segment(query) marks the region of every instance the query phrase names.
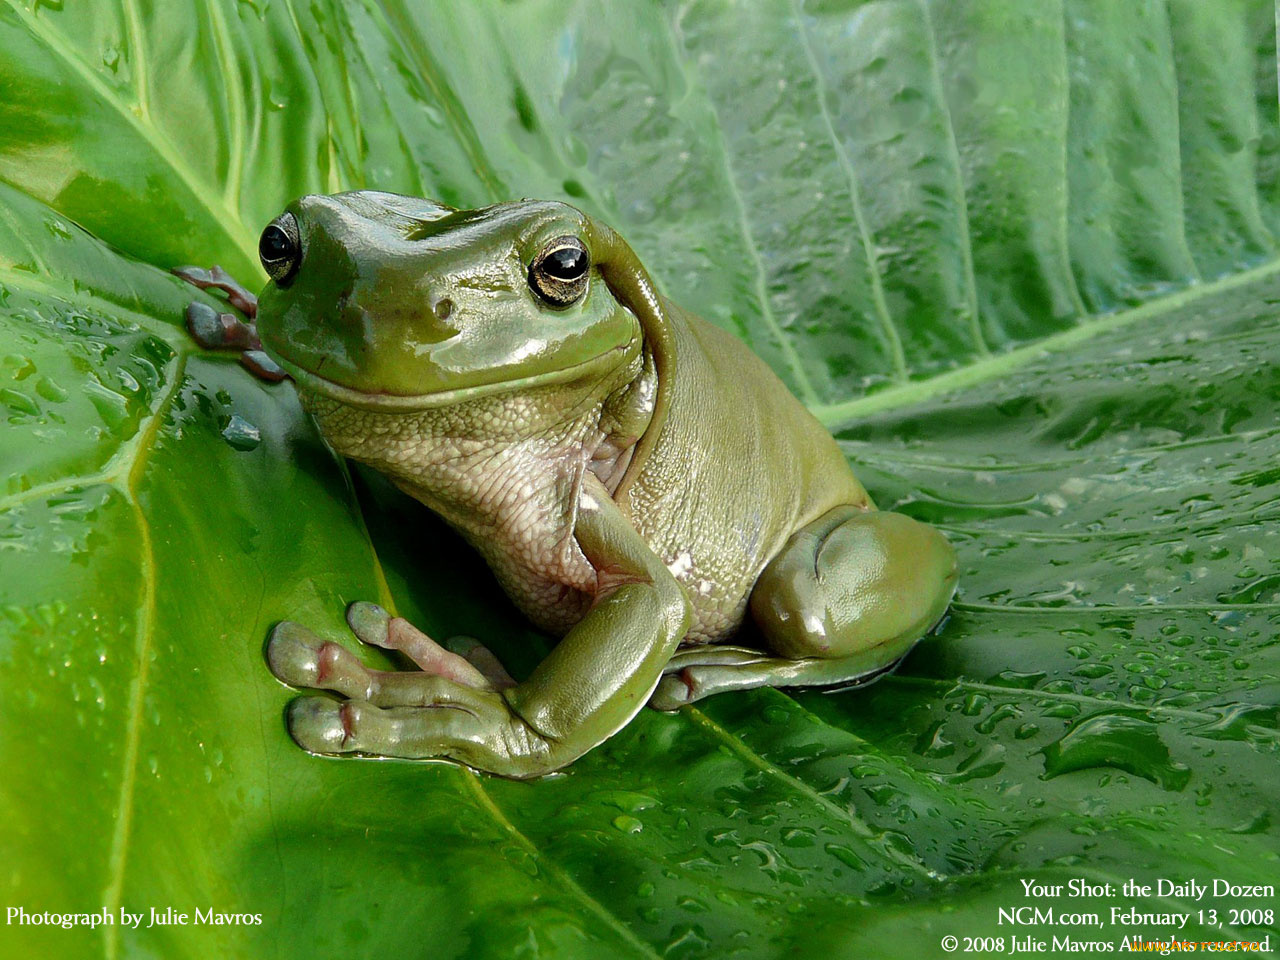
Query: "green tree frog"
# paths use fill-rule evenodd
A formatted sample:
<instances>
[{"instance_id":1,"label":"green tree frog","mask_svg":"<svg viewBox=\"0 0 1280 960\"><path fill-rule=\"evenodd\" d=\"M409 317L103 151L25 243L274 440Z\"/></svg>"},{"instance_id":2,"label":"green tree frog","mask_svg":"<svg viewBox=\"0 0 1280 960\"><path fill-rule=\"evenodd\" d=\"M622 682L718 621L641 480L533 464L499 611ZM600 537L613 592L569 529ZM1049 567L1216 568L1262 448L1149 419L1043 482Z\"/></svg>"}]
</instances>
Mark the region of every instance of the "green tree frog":
<instances>
[{"instance_id":1,"label":"green tree frog","mask_svg":"<svg viewBox=\"0 0 1280 960\"><path fill-rule=\"evenodd\" d=\"M360 641L403 652L419 670L368 670L351 651L287 620L273 630L267 648L269 667L284 684L338 694L296 698L287 716L296 743L313 753L449 759L499 775L526 779L560 769L621 729L645 705L668 711L718 692L765 686L855 685L890 671L944 615L956 586L956 554L940 532L905 515L877 510L830 435L744 343L665 298L625 241L608 226L563 203L525 200L469 210L387 193L361 191L300 198L264 229L258 252L271 280L257 301L220 271L178 271L194 283L226 290L257 327L196 303L187 324L205 346L249 348L250 366L262 376L289 376L327 441L343 455L371 465L439 515L480 552L515 605L559 642L530 676L516 683L486 647L463 637L443 645L371 602L353 603L346 619ZM743 630L750 645L727 643Z\"/></svg>"}]
</instances>

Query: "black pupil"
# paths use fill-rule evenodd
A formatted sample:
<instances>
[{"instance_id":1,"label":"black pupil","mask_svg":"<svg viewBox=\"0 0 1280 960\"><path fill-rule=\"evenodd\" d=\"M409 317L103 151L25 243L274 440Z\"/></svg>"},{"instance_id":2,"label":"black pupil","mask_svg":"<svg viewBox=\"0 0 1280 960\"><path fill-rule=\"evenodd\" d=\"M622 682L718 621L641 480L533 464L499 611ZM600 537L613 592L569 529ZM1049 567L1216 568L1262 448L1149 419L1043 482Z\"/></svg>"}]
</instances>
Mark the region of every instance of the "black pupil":
<instances>
[{"instance_id":1,"label":"black pupil","mask_svg":"<svg viewBox=\"0 0 1280 960\"><path fill-rule=\"evenodd\" d=\"M587 267L587 256L584 250L571 247L566 247L558 249L547 255L543 262L543 269L545 273L554 278L567 281L575 280L582 276Z\"/></svg>"},{"instance_id":2,"label":"black pupil","mask_svg":"<svg viewBox=\"0 0 1280 960\"><path fill-rule=\"evenodd\" d=\"M287 259L292 254L292 246L288 236L282 228L276 225L270 225L264 231L260 239L259 252L262 259L268 262L274 262Z\"/></svg>"}]
</instances>

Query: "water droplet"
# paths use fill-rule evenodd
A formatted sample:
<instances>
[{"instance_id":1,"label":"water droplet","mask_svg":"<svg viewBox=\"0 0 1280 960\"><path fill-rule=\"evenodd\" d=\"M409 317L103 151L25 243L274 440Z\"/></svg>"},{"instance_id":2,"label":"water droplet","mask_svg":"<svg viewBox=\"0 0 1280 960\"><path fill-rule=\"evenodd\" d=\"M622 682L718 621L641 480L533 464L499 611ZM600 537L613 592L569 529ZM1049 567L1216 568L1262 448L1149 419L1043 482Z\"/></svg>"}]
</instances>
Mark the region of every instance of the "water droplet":
<instances>
[{"instance_id":1,"label":"water droplet","mask_svg":"<svg viewBox=\"0 0 1280 960\"><path fill-rule=\"evenodd\" d=\"M261 435L258 427L237 415L233 415L221 435L234 450L247 451L255 449L261 443Z\"/></svg>"},{"instance_id":2,"label":"water droplet","mask_svg":"<svg viewBox=\"0 0 1280 960\"><path fill-rule=\"evenodd\" d=\"M865 860L859 856L853 849L845 845L833 843L829 843L824 846L824 850L839 861L849 867L860 872L865 870L867 866Z\"/></svg>"},{"instance_id":3,"label":"water droplet","mask_svg":"<svg viewBox=\"0 0 1280 960\"><path fill-rule=\"evenodd\" d=\"M55 217L45 218L44 224L49 233L56 238L64 240L71 240L73 236L70 226L58 218Z\"/></svg>"},{"instance_id":4,"label":"water droplet","mask_svg":"<svg viewBox=\"0 0 1280 960\"><path fill-rule=\"evenodd\" d=\"M793 828L783 832L782 837L783 846L798 848L805 847L809 847L814 845L814 831L807 828Z\"/></svg>"},{"instance_id":5,"label":"water droplet","mask_svg":"<svg viewBox=\"0 0 1280 960\"><path fill-rule=\"evenodd\" d=\"M1095 767L1114 767L1151 781L1168 790L1182 791L1191 777L1191 771L1186 765L1173 760L1155 725L1139 717L1117 714L1099 714L1088 718L1075 725L1060 739L1044 748L1045 770L1042 779L1049 780L1064 774Z\"/></svg>"},{"instance_id":6,"label":"water droplet","mask_svg":"<svg viewBox=\"0 0 1280 960\"><path fill-rule=\"evenodd\" d=\"M54 380L46 376L41 376L36 382L36 392L43 398L52 402L59 403L66 401L69 392Z\"/></svg>"},{"instance_id":7,"label":"water droplet","mask_svg":"<svg viewBox=\"0 0 1280 960\"><path fill-rule=\"evenodd\" d=\"M1043 681L1047 675L1044 671L1023 673L1012 670L1005 670L990 678L988 682L994 685L1019 689L1033 689Z\"/></svg>"},{"instance_id":8,"label":"water droplet","mask_svg":"<svg viewBox=\"0 0 1280 960\"><path fill-rule=\"evenodd\" d=\"M945 722L939 721L926 730L918 739L916 745L916 752L925 757L935 757L939 758L949 756L955 751L955 744L941 735Z\"/></svg>"},{"instance_id":9,"label":"water droplet","mask_svg":"<svg viewBox=\"0 0 1280 960\"><path fill-rule=\"evenodd\" d=\"M110 432L117 437L123 437L132 432L130 402L128 398L96 382L91 382L84 385L85 392Z\"/></svg>"},{"instance_id":10,"label":"water droplet","mask_svg":"<svg viewBox=\"0 0 1280 960\"><path fill-rule=\"evenodd\" d=\"M995 710L986 718L979 722L975 727L978 732L987 735L991 734L1001 720L1020 715L1018 711L1012 704L1003 704Z\"/></svg>"},{"instance_id":11,"label":"water droplet","mask_svg":"<svg viewBox=\"0 0 1280 960\"><path fill-rule=\"evenodd\" d=\"M37 403L30 397L22 392L3 387L0 391L0 402L15 413L30 415L34 416L40 414L40 409Z\"/></svg>"},{"instance_id":12,"label":"water droplet","mask_svg":"<svg viewBox=\"0 0 1280 960\"><path fill-rule=\"evenodd\" d=\"M1079 715L1081 709L1078 705L1070 703L1056 703L1049 702L1041 704L1043 717L1070 719Z\"/></svg>"},{"instance_id":13,"label":"water droplet","mask_svg":"<svg viewBox=\"0 0 1280 960\"><path fill-rule=\"evenodd\" d=\"M791 719L791 711L781 705L773 704L768 706L764 709L763 714L765 721L770 724L785 724Z\"/></svg>"},{"instance_id":14,"label":"water droplet","mask_svg":"<svg viewBox=\"0 0 1280 960\"><path fill-rule=\"evenodd\" d=\"M592 799L615 808L625 813L636 813L657 806L657 800L651 796L640 793L622 790L608 790L594 793Z\"/></svg>"},{"instance_id":15,"label":"water droplet","mask_svg":"<svg viewBox=\"0 0 1280 960\"><path fill-rule=\"evenodd\" d=\"M1256 834L1265 832L1270 826L1271 822L1270 812L1266 808L1257 807L1248 819L1230 828L1230 833L1243 834Z\"/></svg>"},{"instance_id":16,"label":"water droplet","mask_svg":"<svg viewBox=\"0 0 1280 960\"><path fill-rule=\"evenodd\" d=\"M1108 675L1113 672L1113 668L1107 665L1099 663L1089 663L1082 666L1072 671L1072 675L1082 677L1088 679L1097 679Z\"/></svg>"}]
</instances>

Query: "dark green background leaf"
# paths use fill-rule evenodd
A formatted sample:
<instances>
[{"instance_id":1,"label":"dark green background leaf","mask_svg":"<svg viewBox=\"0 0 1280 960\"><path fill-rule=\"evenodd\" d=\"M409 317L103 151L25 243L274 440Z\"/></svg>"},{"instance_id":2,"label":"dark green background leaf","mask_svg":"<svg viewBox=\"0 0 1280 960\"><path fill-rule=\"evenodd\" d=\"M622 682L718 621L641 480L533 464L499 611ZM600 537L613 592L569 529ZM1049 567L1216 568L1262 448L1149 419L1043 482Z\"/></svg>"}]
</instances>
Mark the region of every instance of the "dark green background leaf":
<instances>
[{"instance_id":1,"label":"dark green background leaf","mask_svg":"<svg viewBox=\"0 0 1280 960\"><path fill-rule=\"evenodd\" d=\"M1280 136L1274 7L1263 0L908 0L666 4L215 1L187 6L0 1L0 453L0 901L33 912L167 908L263 914L261 927L178 926L136 931L0 927L4 955L150 957L369 955L721 957L935 955L941 935L1008 935L995 910L1028 904L1020 881L1277 878L1280 709L1279 487ZM563 775L534 783L499 782L449 765L316 759L290 744L280 714L290 694L267 674L260 648L271 623L288 615L342 640L341 610L351 599L389 599L431 633L475 632L525 671L548 648L499 595L483 565L436 521L368 473L349 474L318 441L288 386L262 387L230 360L193 351L179 319L192 290L163 272L176 264L217 262L256 285L255 234L294 195L368 186L476 205L524 195L568 199L621 229L672 297L745 338L833 430L878 502L940 525L958 545L964 575L953 618L892 677L863 692L735 693L667 717L649 712ZM1254 939L1260 928L1197 925L1196 909L1257 904L1167 897L1057 900L1062 909L1190 909L1189 937ZM1121 926L1084 935L1118 942Z\"/></svg>"}]
</instances>

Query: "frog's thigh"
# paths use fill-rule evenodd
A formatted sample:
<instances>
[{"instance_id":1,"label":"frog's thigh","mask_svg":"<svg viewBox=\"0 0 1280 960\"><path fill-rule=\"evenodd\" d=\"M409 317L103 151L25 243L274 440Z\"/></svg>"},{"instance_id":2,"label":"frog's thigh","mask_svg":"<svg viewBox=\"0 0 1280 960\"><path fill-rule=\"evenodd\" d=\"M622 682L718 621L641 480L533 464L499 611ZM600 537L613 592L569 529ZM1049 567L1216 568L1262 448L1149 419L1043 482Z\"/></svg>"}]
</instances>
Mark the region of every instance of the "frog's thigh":
<instances>
[{"instance_id":1,"label":"frog's thigh","mask_svg":"<svg viewBox=\"0 0 1280 960\"><path fill-rule=\"evenodd\" d=\"M740 647L721 645L681 649L672 658L649 704L658 709L671 709L718 692L764 686L794 686L848 684L869 681L892 668L945 612L956 584L955 553L942 535L932 528L900 514L864 510L850 506L837 508L797 532L761 574L750 598L751 614L775 655Z\"/></svg>"},{"instance_id":2,"label":"frog's thigh","mask_svg":"<svg viewBox=\"0 0 1280 960\"><path fill-rule=\"evenodd\" d=\"M867 657L869 667L883 665L901 657L944 613L957 584L954 549L936 529L901 514L840 506L798 531L763 571L750 597L751 614L774 652L789 659Z\"/></svg>"}]
</instances>

